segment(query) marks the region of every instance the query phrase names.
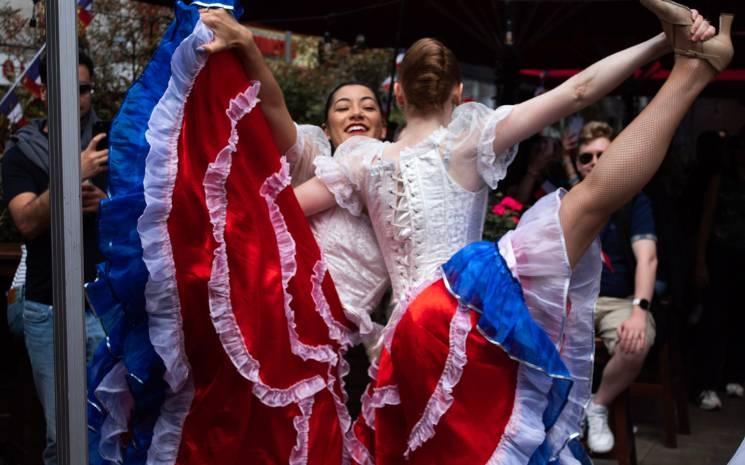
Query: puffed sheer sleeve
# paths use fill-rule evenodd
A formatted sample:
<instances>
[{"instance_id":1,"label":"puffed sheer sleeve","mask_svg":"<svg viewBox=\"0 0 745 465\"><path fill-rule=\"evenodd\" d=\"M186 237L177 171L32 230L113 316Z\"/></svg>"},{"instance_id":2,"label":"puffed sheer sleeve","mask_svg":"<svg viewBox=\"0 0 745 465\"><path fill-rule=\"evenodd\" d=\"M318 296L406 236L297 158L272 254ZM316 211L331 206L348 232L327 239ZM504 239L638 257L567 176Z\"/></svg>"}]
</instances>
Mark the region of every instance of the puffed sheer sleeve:
<instances>
[{"instance_id":1,"label":"puffed sheer sleeve","mask_svg":"<svg viewBox=\"0 0 745 465\"><path fill-rule=\"evenodd\" d=\"M450 156L461 160L473 160L478 174L486 184L495 189L500 181L505 177L508 167L514 159L518 148L517 144L500 153L494 153L494 141L499 137L498 126L511 112L513 106L501 106L495 110L491 109L480 103L470 102L458 106L454 111L451 122L448 127L450 138Z\"/></svg>"},{"instance_id":2,"label":"puffed sheer sleeve","mask_svg":"<svg viewBox=\"0 0 745 465\"><path fill-rule=\"evenodd\" d=\"M292 179L292 185L297 186L301 184L315 176L315 168L313 162L316 157L322 156L329 157L331 154L331 148L328 139L320 127L312 125L296 125L297 135L295 144L286 152L286 158L290 166L290 172Z\"/></svg>"},{"instance_id":3,"label":"puffed sheer sleeve","mask_svg":"<svg viewBox=\"0 0 745 465\"><path fill-rule=\"evenodd\" d=\"M379 154L382 148L382 142L368 137L357 136L349 139L339 146L333 157L317 157L314 161L316 169L315 173L334 196L338 205L355 215L360 215L365 205L365 192L369 171L373 158Z\"/></svg>"}]
</instances>

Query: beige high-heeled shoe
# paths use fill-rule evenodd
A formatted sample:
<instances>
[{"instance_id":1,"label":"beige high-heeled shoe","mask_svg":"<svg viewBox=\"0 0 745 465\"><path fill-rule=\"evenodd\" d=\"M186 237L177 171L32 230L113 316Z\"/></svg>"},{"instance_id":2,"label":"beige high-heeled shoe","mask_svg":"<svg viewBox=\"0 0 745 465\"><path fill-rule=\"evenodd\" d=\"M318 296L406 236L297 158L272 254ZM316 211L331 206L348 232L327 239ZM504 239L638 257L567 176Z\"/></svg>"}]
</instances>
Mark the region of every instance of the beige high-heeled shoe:
<instances>
[{"instance_id":1,"label":"beige high-heeled shoe","mask_svg":"<svg viewBox=\"0 0 745 465\"><path fill-rule=\"evenodd\" d=\"M664 31L676 54L705 60L719 72L725 69L731 61L734 53L730 35L734 15L726 13L720 15L719 31L718 35L704 42L692 42L690 28L692 24L690 8L670 0L641 0L641 3L661 20Z\"/></svg>"}]
</instances>

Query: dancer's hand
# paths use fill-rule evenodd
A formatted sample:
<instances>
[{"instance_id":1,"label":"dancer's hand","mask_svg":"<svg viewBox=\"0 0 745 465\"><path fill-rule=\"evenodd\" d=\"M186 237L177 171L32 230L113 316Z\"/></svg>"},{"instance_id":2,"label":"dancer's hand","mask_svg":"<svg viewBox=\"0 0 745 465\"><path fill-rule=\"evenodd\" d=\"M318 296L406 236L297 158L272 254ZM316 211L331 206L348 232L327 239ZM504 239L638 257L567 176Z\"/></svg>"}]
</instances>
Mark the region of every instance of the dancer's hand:
<instances>
[{"instance_id":1,"label":"dancer's hand","mask_svg":"<svg viewBox=\"0 0 745 465\"><path fill-rule=\"evenodd\" d=\"M561 143L563 151L562 156L565 157L570 157L572 152L577 148L578 144L578 135L573 133L568 127L563 131L562 136Z\"/></svg>"},{"instance_id":2,"label":"dancer's hand","mask_svg":"<svg viewBox=\"0 0 745 465\"><path fill-rule=\"evenodd\" d=\"M250 30L244 27L229 13L225 10L220 8L200 9L200 17L203 23L213 31L213 38L211 42L202 46L201 49L210 54L213 54L224 50L245 47L253 41L253 36Z\"/></svg>"},{"instance_id":3,"label":"dancer's hand","mask_svg":"<svg viewBox=\"0 0 745 465\"><path fill-rule=\"evenodd\" d=\"M691 38L694 42L703 42L710 39L716 35L716 30L706 19L701 16L697 10L693 9L691 11L692 15Z\"/></svg>"},{"instance_id":4,"label":"dancer's hand","mask_svg":"<svg viewBox=\"0 0 745 465\"><path fill-rule=\"evenodd\" d=\"M640 352L646 346L646 333L647 317L644 310L634 308L630 317L619 325L618 332L620 339L619 348L625 353L632 355Z\"/></svg>"}]
</instances>

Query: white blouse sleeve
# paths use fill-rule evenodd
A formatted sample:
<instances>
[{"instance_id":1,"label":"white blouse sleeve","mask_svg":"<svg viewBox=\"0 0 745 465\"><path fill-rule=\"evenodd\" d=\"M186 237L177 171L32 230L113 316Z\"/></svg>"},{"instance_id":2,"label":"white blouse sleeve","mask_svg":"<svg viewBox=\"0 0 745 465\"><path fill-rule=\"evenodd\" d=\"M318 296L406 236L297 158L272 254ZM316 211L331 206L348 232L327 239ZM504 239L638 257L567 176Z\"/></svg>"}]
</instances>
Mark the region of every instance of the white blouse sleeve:
<instances>
[{"instance_id":1,"label":"white blouse sleeve","mask_svg":"<svg viewBox=\"0 0 745 465\"><path fill-rule=\"evenodd\" d=\"M362 212L364 205L364 192L367 176L372 158L379 153L382 142L375 139L362 136L355 136L341 144L337 149L333 157L317 157L314 161L316 174L331 192L334 196L338 205L344 208L354 215L358 215Z\"/></svg>"},{"instance_id":2,"label":"white blouse sleeve","mask_svg":"<svg viewBox=\"0 0 745 465\"><path fill-rule=\"evenodd\" d=\"M311 125L296 125L297 135L295 144L286 152L286 158L290 166L290 172L292 179L292 185L297 186L301 184L315 176L315 170L313 161L317 156L331 156L331 148L328 139L321 128Z\"/></svg>"},{"instance_id":3,"label":"white blouse sleeve","mask_svg":"<svg viewBox=\"0 0 745 465\"><path fill-rule=\"evenodd\" d=\"M498 137L498 124L510 114L513 106L502 106L493 110L480 103L471 102L458 106L454 111L452 120L448 127L451 138L450 151L451 157L475 158L477 172L486 184L495 189L500 181L506 176L507 169L514 159L518 148L517 144L500 153L494 153L494 140Z\"/></svg>"}]
</instances>

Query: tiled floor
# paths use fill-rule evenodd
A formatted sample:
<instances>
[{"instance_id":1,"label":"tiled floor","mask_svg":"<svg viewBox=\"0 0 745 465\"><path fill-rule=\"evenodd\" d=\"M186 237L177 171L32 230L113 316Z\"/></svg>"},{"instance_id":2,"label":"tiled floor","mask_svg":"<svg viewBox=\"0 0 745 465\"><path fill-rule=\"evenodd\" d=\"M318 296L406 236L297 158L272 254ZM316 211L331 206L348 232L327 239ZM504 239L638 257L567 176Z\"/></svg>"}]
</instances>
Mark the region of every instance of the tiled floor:
<instances>
[{"instance_id":1,"label":"tiled floor","mask_svg":"<svg viewBox=\"0 0 745 465\"><path fill-rule=\"evenodd\" d=\"M678 449L669 449L662 444L660 432L653 423L637 423L639 429L636 439L638 465L727 465L745 437L745 399L734 399L725 397L720 394L723 404L722 410L714 412L703 411L691 404L689 411L692 433L688 435L678 435ZM616 461L596 459L594 465L615 465ZM743 461L733 465L745 465Z\"/></svg>"}]
</instances>

